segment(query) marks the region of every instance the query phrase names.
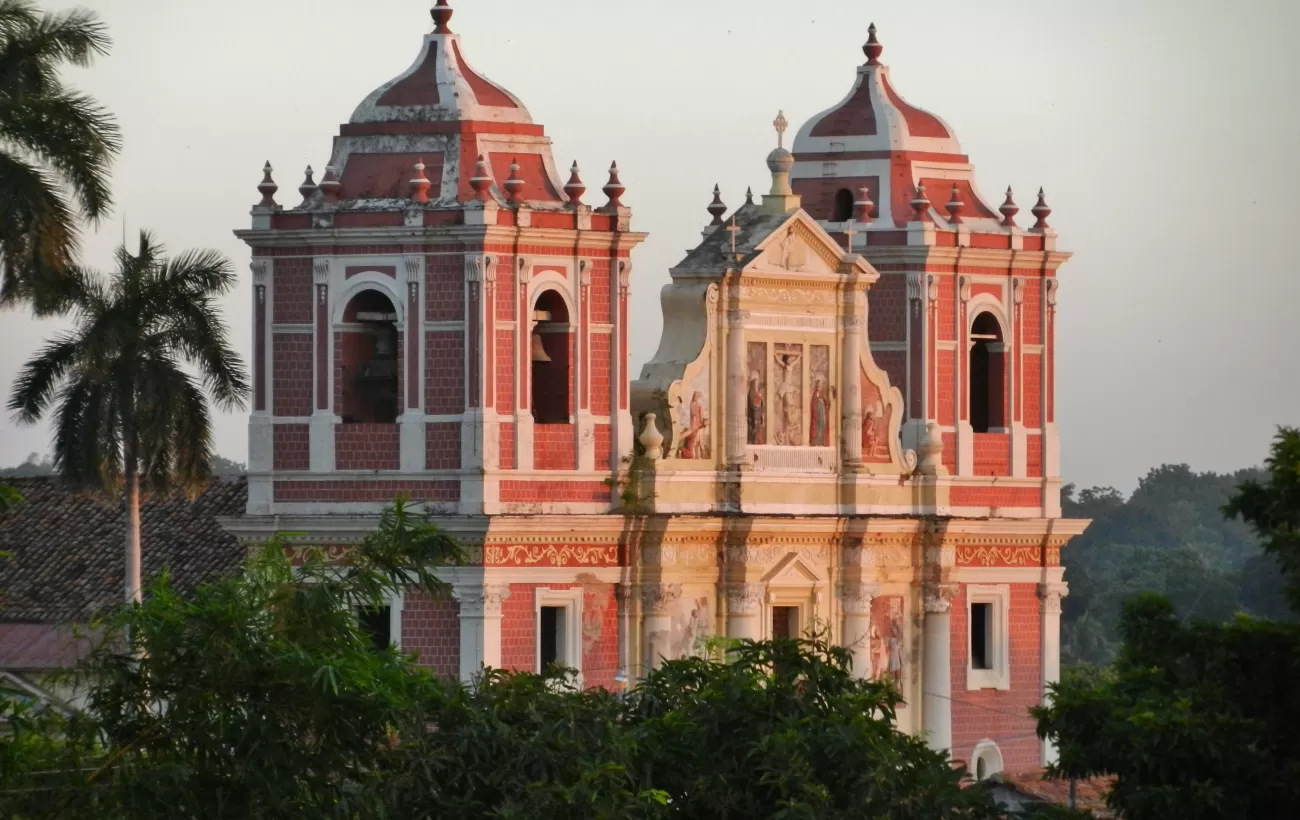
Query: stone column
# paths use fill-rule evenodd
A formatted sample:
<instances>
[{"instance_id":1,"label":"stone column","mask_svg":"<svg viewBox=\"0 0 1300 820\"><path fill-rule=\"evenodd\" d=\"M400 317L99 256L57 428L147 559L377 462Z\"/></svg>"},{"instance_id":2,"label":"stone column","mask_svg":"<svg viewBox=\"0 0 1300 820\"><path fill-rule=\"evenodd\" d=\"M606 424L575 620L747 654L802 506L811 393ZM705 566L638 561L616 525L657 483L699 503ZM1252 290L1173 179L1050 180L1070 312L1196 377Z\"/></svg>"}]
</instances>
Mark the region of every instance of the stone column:
<instances>
[{"instance_id":1,"label":"stone column","mask_svg":"<svg viewBox=\"0 0 1300 820\"><path fill-rule=\"evenodd\" d=\"M951 643L950 608L958 589L955 584L932 584L925 587L924 598L923 665L922 674L923 693L922 706L922 726L926 732L928 745L936 751L950 752L952 742L951 721L951 670L950 663Z\"/></svg>"},{"instance_id":2,"label":"stone column","mask_svg":"<svg viewBox=\"0 0 1300 820\"><path fill-rule=\"evenodd\" d=\"M333 333L330 311L329 287L333 260L326 258L317 258L313 260L314 304L313 364L314 372L313 409L309 429L310 469L314 472L333 472L335 463L335 427L331 379L332 363Z\"/></svg>"},{"instance_id":3,"label":"stone column","mask_svg":"<svg viewBox=\"0 0 1300 820\"><path fill-rule=\"evenodd\" d=\"M516 311L515 380L515 465L517 470L525 472L533 470L534 461L534 418L531 403L531 337L533 326L532 311L528 293L531 280L531 259L521 256L516 258L517 269L516 274L517 307Z\"/></svg>"},{"instance_id":4,"label":"stone column","mask_svg":"<svg viewBox=\"0 0 1300 820\"><path fill-rule=\"evenodd\" d=\"M453 587L453 596L460 604L460 680L469 682L479 675L484 667L501 668L501 638L502 602L511 595L508 585L473 585Z\"/></svg>"},{"instance_id":5,"label":"stone column","mask_svg":"<svg viewBox=\"0 0 1300 820\"><path fill-rule=\"evenodd\" d=\"M248 513L255 515L271 515L272 493L272 481L269 475L274 465L274 451L272 387L271 374L273 370L271 320L272 308L271 275L273 260L256 257L251 264L254 294L252 376L254 399L248 426Z\"/></svg>"},{"instance_id":6,"label":"stone column","mask_svg":"<svg viewBox=\"0 0 1300 820\"><path fill-rule=\"evenodd\" d=\"M615 449L611 463L616 467L633 454L636 431L630 410L629 395L630 376L627 350L628 330L628 298L632 265L631 260L621 259L612 265L611 314L616 328L610 343L613 367L610 387L612 394L610 403L614 430L611 438Z\"/></svg>"},{"instance_id":7,"label":"stone column","mask_svg":"<svg viewBox=\"0 0 1300 820\"><path fill-rule=\"evenodd\" d=\"M762 636L761 610L764 593L764 584L736 583L727 585L727 623L726 627L727 637L738 640L761 640Z\"/></svg>"},{"instance_id":8,"label":"stone column","mask_svg":"<svg viewBox=\"0 0 1300 820\"><path fill-rule=\"evenodd\" d=\"M642 587L644 648L647 658L646 671L659 667L670 651L671 609L672 605L682 594L681 583L664 583Z\"/></svg>"},{"instance_id":9,"label":"stone column","mask_svg":"<svg viewBox=\"0 0 1300 820\"><path fill-rule=\"evenodd\" d=\"M576 264L579 287L575 289L578 295L577 315L570 323L578 329L574 333L574 396L573 400L577 445L576 461L579 470L589 472L595 470L595 422L591 411L590 394L592 364L590 350L590 299L592 275L591 262L585 259L578 259Z\"/></svg>"},{"instance_id":10,"label":"stone column","mask_svg":"<svg viewBox=\"0 0 1300 820\"><path fill-rule=\"evenodd\" d=\"M401 399L403 411L399 418L400 454L400 469L405 472L424 471L427 462L423 402L423 383L422 363L424 256L411 255L404 258L404 276L407 292L407 302L403 336L404 346L402 365L404 369L402 380L404 395Z\"/></svg>"},{"instance_id":11,"label":"stone column","mask_svg":"<svg viewBox=\"0 0 1300 820\"><path fill-rule=\"evenodd\" d=\"M868 585L857 582L846 582L841 587L841 606L843 613L843 634L842 645L849 649L852 654L852 672L855 677L866 679L873 678L872 656L869 637L870 633L873 595Z\"/></svg>"},{"instance_id":12,"label":"stone column","mask_svg":"<svg viewBox=\"0 0 1300 820\"><path fill-rule=\"evenodd\" d=\"M1068 594L1068 585L1063 582L1058 583L1040 583L1037 588L1040 601L1041 665L1042 687L1041 703L1045 706L1050 704L1051 698L1048 686L1060 681L1060 633L1061 599ZM1058 751L1054 743L1048 738L1042 741L1042 765L1046 766L1057 761Z\"/></svg>"},{"instance_id":13,"label":"stone column","mask_svg":"<svg viewBox=\"0 0 1300 820\"><path fill-rule=\"evenodd\" d=\"M726 459L728 467L737 468L744 464L747 442L747 398L746 394L748 381L746 351L744 332L745 314L738 309L731 309L727 315L726 404Z\"/></svg>"},{"instance_id":14,"label":"stone column","mask_svg":"<svg viewBox=\"0 0 1300 820\"><path fill-rule=\"evenodd\" d=\"M842 363L841 398L843 462L847 468L863 463L862 440L863 412L862 406L860 353L862 342L863 319L856 313L856 293L851 293L849 309L854 312L844 317L841 356Z\"/></svg>"},{"instance_id":15,"label":"stone column","mask_svg":"<svg viewBox=\"0 0 1300 820\"><path fill-rule=\"evenodd\" d=\"M632 638L633 618L632 606L634 586L627 581L617 584L614 590L618 614L618 671L614 680L626 687L632 685L633 668L632 651L633 642Z\"/></svg>"}]
</instances>

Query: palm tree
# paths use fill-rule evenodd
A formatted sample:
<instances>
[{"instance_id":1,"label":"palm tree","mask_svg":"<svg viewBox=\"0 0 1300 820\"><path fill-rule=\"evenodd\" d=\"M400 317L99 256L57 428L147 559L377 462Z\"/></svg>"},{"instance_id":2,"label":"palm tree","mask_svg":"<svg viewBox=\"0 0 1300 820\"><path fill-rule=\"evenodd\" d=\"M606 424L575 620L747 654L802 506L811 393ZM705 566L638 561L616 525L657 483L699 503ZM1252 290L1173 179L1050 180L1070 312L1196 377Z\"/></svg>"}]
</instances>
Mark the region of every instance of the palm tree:
<instances>
[{"instance_id":1,"label":"palm tree","mask_svg":"<svg viewBox=\"0 0 1300 820\"><path fill-rule=\"evenodd\" d=\"M106 54L110 43L104 26L91 11L77 10L56 14L40 14L29 0L0 0L0 305L28 300L39 313L57 312L67 296L63 291L78 250L80 218L95 223L110 211L109 166L121 147L119 131L114 118L90 97L67 89L58 76L63 65L88 66L96 56Z\"/></svg>"},{"instance_id":2,"label":"palm tree","mask_svg":"<svg viewBox=\"0 0 1300 820\"><path fill-rule=\"evenodd\" d=\"M140 601L140 487L160 492L182 488L194 493L211 477L213 454L209 398L221 409L243 409L249 388L242 362L228 342L227 331L213 298L230 290L236 282L230 262L214 250L192 250L170 260L148 232L141 232L138 252L132 255L123 244L114 254L119 269L111 278L74 270L65 283L67 304L75 322L74 329L54 337L20 372L8 405L21 423L36 423L56 404L52 450L55 469L71 485L116 491L125 485L128 511L126 599Z\"/></svg>"}]
</instances>

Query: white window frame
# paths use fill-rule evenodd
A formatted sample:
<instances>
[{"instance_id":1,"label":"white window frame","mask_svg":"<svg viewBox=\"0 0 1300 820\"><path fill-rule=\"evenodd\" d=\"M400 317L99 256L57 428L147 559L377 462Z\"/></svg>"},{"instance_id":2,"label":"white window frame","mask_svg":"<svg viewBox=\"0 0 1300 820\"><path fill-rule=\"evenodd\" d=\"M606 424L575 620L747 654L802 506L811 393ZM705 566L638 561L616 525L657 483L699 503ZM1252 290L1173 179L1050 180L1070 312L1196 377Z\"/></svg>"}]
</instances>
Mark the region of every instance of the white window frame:
<instances>
[{"instance_id":1,"label":"white window frame","mask_svg":"<svg viewBox=\"0 0 1300 820\"><path fill-rule=\"evenodd\" d=\"M997 585L967 585L966 590L966 628L963 638L966 642L967 670L967 690L991 689L1010 690L1009 657L1009 619L1010 585ZM990 638L988 648L991 669L977 669L973 667L973 658L970 647L972 621L970 608L975 604L990 604Z\"/></svg>"},{"instance_id":2,"label":"white window frame","mask_svg":"<svg viewBox=\"0 0 1300 820\"><path fill-rule=\"evenodd\" d=\"M583 591L581 587L562 589L539 587L535 589L534 614L535 639L534 654L534 671L541 674L541 607L557 607L565 610L563 634L563 645L560 649L560 660L578 673L577 682L581 687L582 675L582 635Z\"/></svg>"},{"instance_id":3,"label":"white window frame","mask_svg":"<svg viewBox=\"0 0 1300 820\"><path fill-rule=\"evenodd\" d=\"M402 625L402 614L404 603L404 593L386 593L383 605L390 608L390 643L396 650L401 651L402 647L401 629ZM365 608L360 604L354 604L351 609L355 618L361 608Z\"/></svg>"},{"instance_id":4,"label":"white window frame","mask_svg":"<svg viewBox=\"0 0 1300 820\"><path fill-rule=\"evenodd\" d=\"M972 752L969 770L971 776L978 780L985 780L1003 771L1004 765L1003 759L999 748L995 742L989 739L983 739L977 743ZM978 776L978 764L982 759L985 763L985 770L982 776Z\"/></svg>"}]
</instances>

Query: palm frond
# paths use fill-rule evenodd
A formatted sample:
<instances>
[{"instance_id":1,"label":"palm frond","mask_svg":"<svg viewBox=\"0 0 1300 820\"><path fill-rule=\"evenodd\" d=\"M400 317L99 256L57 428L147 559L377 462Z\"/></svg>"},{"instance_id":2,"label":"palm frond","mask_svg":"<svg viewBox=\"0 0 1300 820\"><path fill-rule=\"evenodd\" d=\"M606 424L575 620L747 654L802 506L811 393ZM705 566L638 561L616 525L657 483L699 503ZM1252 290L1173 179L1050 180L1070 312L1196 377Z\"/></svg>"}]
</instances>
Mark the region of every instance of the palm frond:
<instances>
[{"instance_id":1,"label":"palm frond","mask_svg":"<svg viewBox=\"0 0 1300 820\"><path fill-rule=\"evenodd\" d=\"M0 304L31 297L53 281L68 275L78 244L78 230L74 216L52 175L40 168L0 151L0 264L4 281L0 285Z\"/></svg>"},{"instance_id":2,"label":"palm frond","mask_svg":"<svg viewBox=\"0 0 1300 820\"><path fill-rule=\"evenodd\" d=\"M15 96L22 94L43 94L60 88L59 68L64 62L83 67L90 65L95 57L107 54L111 44L106 28L91 11L76 9L64 13L39 15L32 4L23 0L3 0L0 4L0 92Z\"/></svg>"},{"instance_id":3,"label":"palm frond","mask_svg":"<svg viewBox=\"0 0 1300 820\"><path fill-rule=\"evenodd\" d=\"M82 354L82 339L78 334L69 332L58 335L23 367L16 380L8 404L8 409L14 411L20 424L32 424L39 420L53 399L57 396L61 382L75 366Z\"/></svg>"}]
</instances>

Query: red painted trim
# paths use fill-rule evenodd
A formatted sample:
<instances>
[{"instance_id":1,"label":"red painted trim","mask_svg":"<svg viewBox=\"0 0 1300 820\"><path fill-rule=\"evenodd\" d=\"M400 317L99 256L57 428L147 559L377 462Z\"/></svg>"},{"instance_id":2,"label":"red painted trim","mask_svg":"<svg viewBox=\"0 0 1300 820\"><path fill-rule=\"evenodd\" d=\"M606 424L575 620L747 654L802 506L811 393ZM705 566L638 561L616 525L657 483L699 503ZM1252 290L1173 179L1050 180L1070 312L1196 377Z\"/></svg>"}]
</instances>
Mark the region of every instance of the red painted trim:
<instances>
[{"instance_id":1,"label":"red painted trim","mask_svg":"<svg viewBox=\"0 0 1300 820\"><path fill-rule=\"evenodd\" d=\"M259 285L254 288L255 313L254 320L255 331L253 376L254 384L254 409L258 411L266 411L266 303L266 285Z\"/></svg>"},{"instance_id":2,"label":"red painted trim","mask_svg":"<svg viewBox=\"0 0 1300 820\"><path fill-rule=\"evenodd\" d=\"M793 154L796 161L839 161L889 159L912 161L947 162L957 164L968 164L968 155L937 152L874 150L868 151L818 152L801 152Z\"/></svg>"},{"instance_id":3,"label":"red painted trim","mask_svg":"<svg viewBox=\"0 0 1300 820\"><path fill-rule=\"evenodd\" d=\"M316 400L316 409L324 410L329 408L329 398L328 357L330 337L328 323L328 286L320 283L316 288L316 321L315 336L317 393Z\"/></svg>"},{"instance_id":4,"label":"red painted trim","mask_svg":"<svg viewBox=\"0 0 1300 820\"><path fill-rule=\"evenodd\" d=\"M461 135L486 134L517 136L545 136L543 125L520 123L505 123L481 121L449 121L447 122L402 122L348 123L340 126L340 136L348 137L361 136L418 135L436 135L457 134Z\"/></svg>"}]
</instances>

